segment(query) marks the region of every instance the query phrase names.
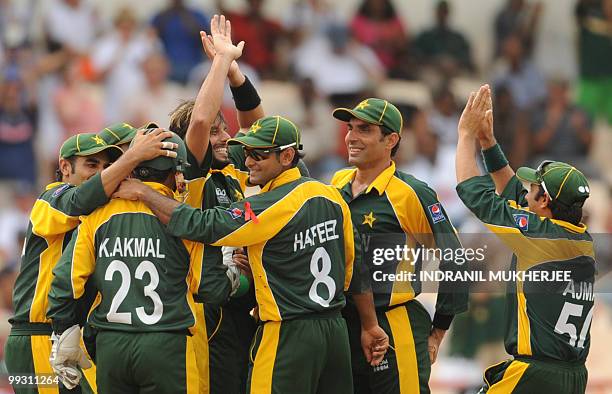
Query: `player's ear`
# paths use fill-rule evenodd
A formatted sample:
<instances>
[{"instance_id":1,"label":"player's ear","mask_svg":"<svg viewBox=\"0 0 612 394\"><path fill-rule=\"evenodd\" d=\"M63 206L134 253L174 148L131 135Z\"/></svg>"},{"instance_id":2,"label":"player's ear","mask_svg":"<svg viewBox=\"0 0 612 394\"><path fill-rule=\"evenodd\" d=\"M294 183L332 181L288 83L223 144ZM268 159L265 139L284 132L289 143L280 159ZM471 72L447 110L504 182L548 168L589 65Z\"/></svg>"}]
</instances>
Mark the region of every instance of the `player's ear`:
<instances>
[{"instance_id":1,"label":"player's ear","mask_svg":"<svg viewBox=\"0 0 612 394\"><path fill-rule=\"evenodd\" d=\"M68 177L73 171L72 165L71 161L60 157L58 165L59 166L59 170L61 173L62 177Z\"/></svg>"},{"instance_id":2,"label":"player's ear","mask_svg":"<svg viewBox=\"0 0 612 394\"><path fill-rule=\"evenodd\" d=\"M297 152L293 149L286 149L281 152L280 157L280 162L282 166L290 166L296 153Z\"/></svg>"}]
</instances>

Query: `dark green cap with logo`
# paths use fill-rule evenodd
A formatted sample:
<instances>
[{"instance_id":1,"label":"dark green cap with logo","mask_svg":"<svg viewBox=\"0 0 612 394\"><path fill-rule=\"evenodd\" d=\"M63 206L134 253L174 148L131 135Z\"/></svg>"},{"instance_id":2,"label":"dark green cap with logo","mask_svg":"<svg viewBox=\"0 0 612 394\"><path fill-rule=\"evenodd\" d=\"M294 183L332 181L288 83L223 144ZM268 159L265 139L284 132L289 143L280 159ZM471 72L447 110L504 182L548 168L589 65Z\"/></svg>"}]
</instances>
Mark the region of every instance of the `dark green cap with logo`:
<instances>
[{"instance_id":1,"label":"dark green cap with logo","mask_svg":"<svg viewBox=\"0 0 612 394\"><path fill-rule=\"evenodd\" d=\"M241 136L228 140L228 144L240 144L250 148L262 149L265 148L286 148L294 145L298 150L302 149L300 134L298 127L294 123L287 119L280 116L269 116L260 119L253 123L248 132Z\"/></svg>"},{"instance_id":2,"label":"dark green cap with logo","mask_svg":"<svg viewBox=\"0 0 612 394\"><path fill-rule=\"evenodd\" d=\"M138 129L126 123L119 123L106 127L97 134L102 138L109 144L116 145L120 145L131 142L135 135Z\"/></svg>"},{"instance_id":3,"label":"dark green cap with logo","mask_svg":"<svg viewBox=\"0 0 612 394\"><path fill-rule=\"evenodd\" d=\"M524 167L519 168L516 173L517 177L522 180L529 183L541 185L552 200L556 200L567 206L582 206L584 202L590 195L590 189L586 177L576 168L566 163L553 161L544 161L535 169Z\"/></svg>"},{"instance_id":4,"label":"dark green cap with logo","mask_svg":"<svg viewBox=\"0 0 612 394\"><path fill-rule=\"evenodd\" d=\"M116 160L123 152L118 146L109 144L97 134L93 133L82 133L71 136L63 143L60 149L60 158L66 159L75 156L89 156L103 151L108 150L111 161Z\"/></svg>"},{"instance_id":5,"label":"dark green cap with logo","mask_svg":"<svg viewBox=\"0 0 612 394\"><path fill-rule=\"evenodd\" d=\"M187 151L185 143L176 133L172 132L173 135L163 140L165 142L170 142L175 143L179 146L176 149L177 157L159 156L153 159L142 162L137 167L144 167L156 169L161 171L166 170L173 169L179 172L184 172L186 168L190 166L188 162ZM158 128L157 126L153 128L147 129L143 132L146 134Z\"/></svg>"},{"instance_id":6,"label":"dark green cap with logo","mask_svg":"<svg viewBox=\"0 0 612 394\"><path fill-rule=\"evenodd\" d=\"M390 103L389 101L377 98L369 98L362 101L352 109L344 108L338 108L333 111L333 115L335 118L348 123L352 118L356 118L368 123L384 127L389 131L401 134L403 126L403 119L401 114L397 107Z\"/></svg>"}]
</instances>

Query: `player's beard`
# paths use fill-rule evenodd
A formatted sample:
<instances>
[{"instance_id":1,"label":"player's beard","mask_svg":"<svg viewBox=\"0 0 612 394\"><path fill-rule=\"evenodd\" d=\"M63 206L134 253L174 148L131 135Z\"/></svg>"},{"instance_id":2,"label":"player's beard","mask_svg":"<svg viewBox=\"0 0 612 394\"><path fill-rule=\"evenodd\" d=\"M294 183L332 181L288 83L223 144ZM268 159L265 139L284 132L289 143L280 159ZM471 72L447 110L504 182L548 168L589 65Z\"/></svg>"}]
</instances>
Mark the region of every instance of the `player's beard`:
<instances>
[{"instance_id":1,"label":"player's beard","mask_svg":"<svg viewBox=\"0 0 612 394\"><path fill-rule=\"evenodd\" d=\"M230 160L229 159L223 160L219 160L214 154L213 157L211 167L213 169L221 170L229 164L230 164Z\"/></svg>"}]
</instances>

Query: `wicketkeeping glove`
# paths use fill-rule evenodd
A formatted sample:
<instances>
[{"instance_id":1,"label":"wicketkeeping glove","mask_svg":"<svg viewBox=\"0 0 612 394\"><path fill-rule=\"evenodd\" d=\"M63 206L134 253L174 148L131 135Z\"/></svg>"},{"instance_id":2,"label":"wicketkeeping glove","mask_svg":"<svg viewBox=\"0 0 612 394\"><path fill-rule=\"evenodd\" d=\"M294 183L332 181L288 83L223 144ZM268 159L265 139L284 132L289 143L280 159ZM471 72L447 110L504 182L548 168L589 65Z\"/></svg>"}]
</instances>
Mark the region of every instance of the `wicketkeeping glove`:
<instances>
[{"instance_id":1,"label":"wicketkeeping glove","mask_svg":"<svg viewBox=\"0 0 612 394\"><path fill-rule=\"evenodd\" d=\"M79 367L86 369L92 366L85 353L80 346L81 338L81 332L78 325L73 325L65 331L59 336L53 332L51 339L53 343L51 350L50 361L52 368L62 382L68 389L72 389L78 385L82 375L78 368Z\"/></svg>"}]
</instances>

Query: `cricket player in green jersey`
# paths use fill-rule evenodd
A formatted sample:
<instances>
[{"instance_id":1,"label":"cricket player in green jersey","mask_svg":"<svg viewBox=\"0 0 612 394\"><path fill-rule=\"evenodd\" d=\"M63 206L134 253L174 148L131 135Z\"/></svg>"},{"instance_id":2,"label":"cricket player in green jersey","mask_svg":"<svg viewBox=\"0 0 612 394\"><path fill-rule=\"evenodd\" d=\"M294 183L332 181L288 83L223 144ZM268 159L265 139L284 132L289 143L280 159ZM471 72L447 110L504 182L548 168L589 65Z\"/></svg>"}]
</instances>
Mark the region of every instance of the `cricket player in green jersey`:
<instances>
[{"instance_id":1,"label":"cricket player in green jersey","mask_svg":"<svg viewBox=\"0 0 612 394\"><path fill-rule=\"evenodd\" d=\"M49 294L49 315L55 334L77 332L75 309L77 301L83 294L87 283L92 283L98 295L87 322L98 331L96 339L97 382L100 392L107 393L149 392L154 393L199 393L199 388L195 354L189 330L195 323L193 293L210 302L223 302L238 285L238 277L229 277L223 264L202 265L203 244L182 240L166 233L165 228L142 202L114 199L84 218L53 272L54 276ZM140 163L132 175L164 195L172 198L175 189L181 188L183 170L186 165L187 155L184 142L172 132L172 136L164 141L178 145L176 158L162 157ZM81 356L69 339L63 340L57 340L56 363L68 365L78 361Z\"/></svg>"},{"instance_id":2,"label":"cricket player in green jersey","mask_svg":"<svg viewBox=\"0 0 612 394\"><path fill-rule=\"evenodd\" d=\"M486 369L484 376L486 382L480 392L495 393L585 393L587 381L587 371L584 364L589 351L590 339L589 330L593 316L595 263L593 241L582 222L582 207L590 192L587 180L577 168L562 162L544 161L537 169L519 168L515 175L494 137L490 87L484 84L478 91L471 94L460 120L458 130L459 136L456 159L457 191L464 204L513 251L510 271L524 274L507 284L505 349L513 358ZM480 143L485 165L489 174L481 177L476 162L476 140ZM545 274L555 280L537 280ZM568 273L568 279L558 273ZM528 186L528 191L523 187L522 181Z\"/></svg>"},{"instance_id":3,"label":"cricket player in green jersey","mask_svg":"<svg viewBox=\"0 0 612 394\"><path fill-rule=\"evenodd\" d=\"M387 274L410 272L418 274L424 263L421 257L415 261L395 259L384 266L378 264L373 253L382 246L391 247L407 245L412 248L422 247L455 250L461 247L452 225L434 191L423 182L397 169L392 159L399 147L403 121L400 111L391 103L384 99L370 98L360 102L354 109L340 108L332 112L335 118L348 123L348 132L345 138L349 154L349 163L356 167L338 171L331 181L349 205L354 225L365 240L370 239L365 259L373 285L373 291L378 320L390 339L390 349L380 365L372 367L364 360L359 343L359 321L353 305L349 303L343 312L347 322L351 343L353 374L355 393L427 393L431 365L435 360L440 343L455 314L467 310L467 287L445 282L440 283L435 315L432 322L430 315L415 298L421 291L420 281L382 280L381 269ZM440 270L460 270L460 266L451 261L440 262ZM393 238L392 245L386 243Z\"/></svg>"},{"instance_id":4,"label":"cricket player in green jersey","mask_svg":"<svg viewBox=\"0 0 612 394\"><path fill-rule=\"evenodd\" d=\"M339 312L345 304L344 292L352 284L353 298L362 319L362 343L369 362L378 363L386 350L386 336L378 326L373 308L371 293L363 291L359 281L351 282L356 254L353 229L348 207L336 189L300 175L297 165L300 142L299 130L292 122L279 116L270 116L257 121L247 134L229 142L243 145L249 170L249 183L262 186L262 192L230 205L228 209L220 208L199 210L166 198L137 182L130 180L124 182L116 194L125 198L137 198L145 202L174 235L218 246L245 246L253 274L260 319L263 323L255 336L252 347L248 387L250 393L283 393L299 391L305 393L351 393L350 354L346 326Z\"/></svg>"},{"instance_id":5,"label":"cricket player in green jersey","mask_svg":"<svg viewBox=\"0 0 612 394\"><path fill-rule=\"evenodd\" d=\"M47 298L52 277L51 273L72 233L79 223L79 216L89 214L97 207L105 203L120 182L128 176L138 162L160 155L175 155L173 144L162 144L164 133L157 132L147 136L140 136L133 149L118 159L122 152L118 147L108 144L95 134L78 134L67 139L61 147L58 162L57 182L49 184L33 206L21 260L20 272L16 280L13 296L15 314L9 321L12 327L5 349L7 368L10 374L53 374L49 359L51 348L50 336L52 332L50 320L46 318ZM17 393L55 393L66 390L64 386L76 386L68 381L58 387L42 388L13 387ZM90 375L84 390L95 390L95 380ZM84 324L84 315L79 322Z\"/></svg>"},{"instance_id":6,"label":"cricket player in green jersey","mask_svg":"<svg viewBox=\"0 0 612 394\"><path fill-rule=\"evenodd\" d=\"M191 168L205 170L200 174L193 172L188 177L188 196L185 202L196 208L228 207L232 203L243 199L248 177L243 150L239 145L228 146L227 142L230 138L225 120L220 110L226 76L236 105L240 128L246 130L256 121L265 116L259 95L248 79L241 71L235 57L240 54L232 44L228 31L214 16L211 23L212 36L202 35L202 44L211 62L211 68L195 100L185 101L171 115L170 128L186 140ZM231 298L225 305L197 304L197 313L202 313L202 320L206 320L206 330L203 334L207 341L210 366L200 367L200 392L216 394L244 393L246 389L250 344L256 329L255 321L250 312L256 304L254 292L250 292L239 298ZM223 260L232 269L238 269L234 261L240 258L247 259L241 249L208 245L203 258ZM196 352L206 353L205 344L196 338ZM212 166L207 176L208 158L212 152ZM208 133L210 143L207 150L204 139ZM202 364L205 358L198 358L198 363ZM248 264L242 269L249 270ZM208 391L202 388L210 386ZM196 337L201 334L197 330Z\"/></svg>"}]
</instances>

